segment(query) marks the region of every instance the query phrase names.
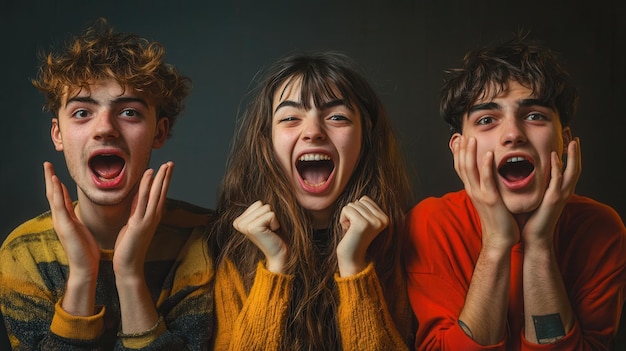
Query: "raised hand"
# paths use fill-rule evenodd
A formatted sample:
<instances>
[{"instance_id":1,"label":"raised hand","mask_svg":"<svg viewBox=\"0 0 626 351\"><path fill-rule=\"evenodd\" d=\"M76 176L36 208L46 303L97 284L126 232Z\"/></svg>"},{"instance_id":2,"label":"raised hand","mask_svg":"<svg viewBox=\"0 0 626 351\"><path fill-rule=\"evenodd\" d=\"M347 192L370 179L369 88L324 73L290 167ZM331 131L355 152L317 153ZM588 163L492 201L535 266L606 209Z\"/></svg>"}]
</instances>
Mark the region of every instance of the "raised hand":
<instances>
[{"instance_id":1,"label":"raised hand","mask_svg":"<svg viewBox=\"0 0 626 351\"><path fill-rule=\"evenodd\" d=\"M284 265L288 255L286 244L276 233L280 226L275 215L269 204L264 204L260 201L256 201L251 205L238 217L232 222L235 229L243 234L257 246L264 254L266 258L266 268L270 271L276 273L283 273L284 269Z\"/></svg>"},{"instance_id":2,"label":"raised hand","mask_svg":"<svg viewBox=\"0 0 626 351\"><path fill-rule=\"evenodd\" d=\"M126 225L121 228L115 244L115 252L113 260L113 265L116 276L125 275L143 276L144 263L148 248L161 218L163 207L165 203L174 165L172 162L167 162L160 167L154 179L152 177L154 172L151 168L145 171L139 185L139 189L133 200L130 216Z\"/></svg>"},{"instance_id":3,"label":"raised hand","mask_svg":"<svg viewBox=\"0 0 626 351\"><path fill-rule=\"evenodd\" d=\"M459 135L452 145L455 170L462 181L465 189L480 217L483 234L483 247L502 249L509 249L519 241L519 230L516 221L504 203L495 183L493 170L494 164L494 152L487 152L479 164L476 156L477 144L476 138Z\"/></svg>"},{"instance_id":4,"label":"raised hand","mask_svg":"<svg viewBox=\"0 0 626 351\"><path fill-rule=\"evenodd\" d=\"M563 164L557 152L553 151L551 155L551 178L541 203L526 222L522 229L522 239L526 246L537 244L552 245L554 232L559 218L565 205L574 192L576 185L581 173L582 168L579 139L577 138L568 144L568 160L566 169L563 172Z\"/></svg>"},{"instance_id":5,"label":"raised hand","mask_svg":"<svg viewBox=\"0 0 626 351\"><path fill-rule=\"evenodd\" d=\"M340 221L344 234L342 239L337 246L337 256L340 276L344 277L353 275L362 271L367 266L366 257L366 253L367 249L376 236L385 229L389 222L388 216L379 207L376 203L367 196L363 196L358 200L348 204L342 210L340 216Z\"/></svg>"},{"instance_id":6,"label":"raised hand","mask_svg":"<svg viewBox=\"0 0 626 351\"><path fill-rule=\"evenodd\" d=\"M46 196L50 207L53 223L55 230L67 257L70 272L67 284L67 289L62 306L69 314L86 316L93 314L95 299L95 287L99 266L100 250L94 238L89 231L81 222L75 213L73 204L66 187L60 181L56 175L53 165L48 162L44 162L44 173L46 189Z\"/></svg>"}]
</instances>

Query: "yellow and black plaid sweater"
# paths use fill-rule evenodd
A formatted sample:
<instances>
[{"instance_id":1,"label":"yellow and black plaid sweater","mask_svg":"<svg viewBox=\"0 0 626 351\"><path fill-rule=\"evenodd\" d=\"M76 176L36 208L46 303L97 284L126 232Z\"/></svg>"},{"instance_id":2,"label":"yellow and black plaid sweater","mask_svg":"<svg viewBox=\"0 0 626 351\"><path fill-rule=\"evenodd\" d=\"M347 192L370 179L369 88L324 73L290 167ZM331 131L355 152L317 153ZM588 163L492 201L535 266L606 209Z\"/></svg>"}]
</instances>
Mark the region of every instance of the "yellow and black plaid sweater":
<instances>
[{"instance_id":1,"label":"yellow and black plaid sweater","mask_svg":"<svg viewBox=\"0 0 626 351\"><path fill-rule=\"evenodd\" d=\"M13 350L128 350L117 334L120 329L120 310L112 264L113 250L102 250L96 293L96 303L99 307L94 316L84 317L71 316L62 310L59 303L63 296L68 275L67 259L53 226L49 211L17 227L7 238L0 249L0 305ZM213 321L213 300L212 287L214 275L212 262L203 235L211 215L211 211L180 201L168 200L162 219L151 244L145 264L146 280L158 312L164 317L166 328L164 332L146 341L141 350L207 350L212 335Z\"/></svg>"}]
</instances>

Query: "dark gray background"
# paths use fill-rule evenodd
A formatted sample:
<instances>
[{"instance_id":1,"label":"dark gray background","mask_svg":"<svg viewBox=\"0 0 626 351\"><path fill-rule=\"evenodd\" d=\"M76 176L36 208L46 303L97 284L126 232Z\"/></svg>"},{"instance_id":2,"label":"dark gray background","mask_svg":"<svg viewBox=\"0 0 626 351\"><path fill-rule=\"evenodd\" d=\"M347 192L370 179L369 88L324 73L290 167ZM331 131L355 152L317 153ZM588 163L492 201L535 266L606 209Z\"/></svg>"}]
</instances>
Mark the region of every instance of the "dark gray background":
<instances>
[{"instance_id":1,"label":"dark gray background","mask_svg":"<svg viewBox=\"0 0 626 351\"><path fill-rule=\"evenodd\" d=\"M98 17L105 16L116 30L133 32L165 44L168 60L193 79L194 86L185 111L166 146L153 154L153 166L170 159L176 163L170 196L213 208L239 104L256 72L284 54L296 50L338 50L350 55L360 64L386 104L411 167L418 198L441 194L461 187L452 167L452 159L448 149L448 133L438 114L438 96L444 69L455 66L468 49L503 39L519 29L530 30L532 38L540 40L560 53L580 88L582 97L579 112L573 123L574 133L581 137L584 169L577 191L611 205L624 217L626 213L626 189L624 185L625 143L623 138L626 122L624 115L626 20L623 1L460 1L252 1L141 1L133 0L104 2L3 0L0 9L0 49L2 122L0 140L4 155L0 172L1 195L0 240L20 223L48 209L45 197L42 162L47 159L54 163L62 178L73 189L60 154L54 151L49 135L50 116L42 111L43 98L29 82L36 74L37 52L60 44Z\"/></svg>"}]
</instances>

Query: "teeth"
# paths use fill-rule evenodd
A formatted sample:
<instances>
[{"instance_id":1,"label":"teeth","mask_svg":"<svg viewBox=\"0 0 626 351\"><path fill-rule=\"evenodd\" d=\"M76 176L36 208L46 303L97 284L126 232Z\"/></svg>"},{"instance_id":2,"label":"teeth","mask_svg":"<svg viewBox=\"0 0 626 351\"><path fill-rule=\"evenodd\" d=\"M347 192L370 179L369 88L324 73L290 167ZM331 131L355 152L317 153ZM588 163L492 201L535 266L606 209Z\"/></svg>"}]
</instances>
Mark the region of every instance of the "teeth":
<instances>
[{"instance_id":1,"label":"teeth","mask_svg":"<svg viewBox=\"0 0 626 351\"><path fill-rule=\"evenodd\" d=\"M520 156L516 156L518 157L512 157L506 160L507 163L521 162L525 160L525 158Z\"/></svg>"},{"instance_id":2,"label":"teeth","mask_svg":"<svg viewBox=\"0 0 626 351\"><path fill-rule=\"evenodd\" d=\"M312 161L329 160L331 159L330 156L323 154L303 154L299 159L299 161Z\"/></svg>"}]
</instances>

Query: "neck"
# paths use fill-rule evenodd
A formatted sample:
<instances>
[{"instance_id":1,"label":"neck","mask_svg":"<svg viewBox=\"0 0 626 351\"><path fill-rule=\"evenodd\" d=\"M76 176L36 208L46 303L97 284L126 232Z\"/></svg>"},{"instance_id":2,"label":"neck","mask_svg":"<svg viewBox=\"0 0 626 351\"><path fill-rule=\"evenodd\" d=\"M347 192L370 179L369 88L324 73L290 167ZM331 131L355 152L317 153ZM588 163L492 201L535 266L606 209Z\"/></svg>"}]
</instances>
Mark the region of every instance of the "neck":
<instances>
[{"instance_id":1,"label":"neck","mask_svg":"<svg viewBox=\"0 0 626 351\"><path fill-rule=\"evenodd\" d=\"M527 221L530 217L531 213L525 213L521 214L515 214L513 215L518 225L518 227L520 230L521 231Z\"/></svg>"},{"instance_id":2,"label":"neck","mask_svg":"<svg viewBox=\"0 0 626 351\"><path fill-rule=\"evenodd\" d=\"M131 201L125 201L116 205L99 205L91 201L84 196L79 196L79 200L75 210L77 216L80 221L89 231L95 239L101 249L113 249L118 235L123 226L127 224L131 210Z\"/></svg>"},{"instance_id":3,"label":"neck","mask_svg":"<svg viewBox=\"0 0 626 351\"><path fill-rule=\"evenodd\" d=\"M314 210L309 211L310 216L313 227L313 229L325 229L329 227L329 223L331 215L330 215L333 208L332 206L326 209L317 211L312 211Z\"/></svg>"}]
</instances>

